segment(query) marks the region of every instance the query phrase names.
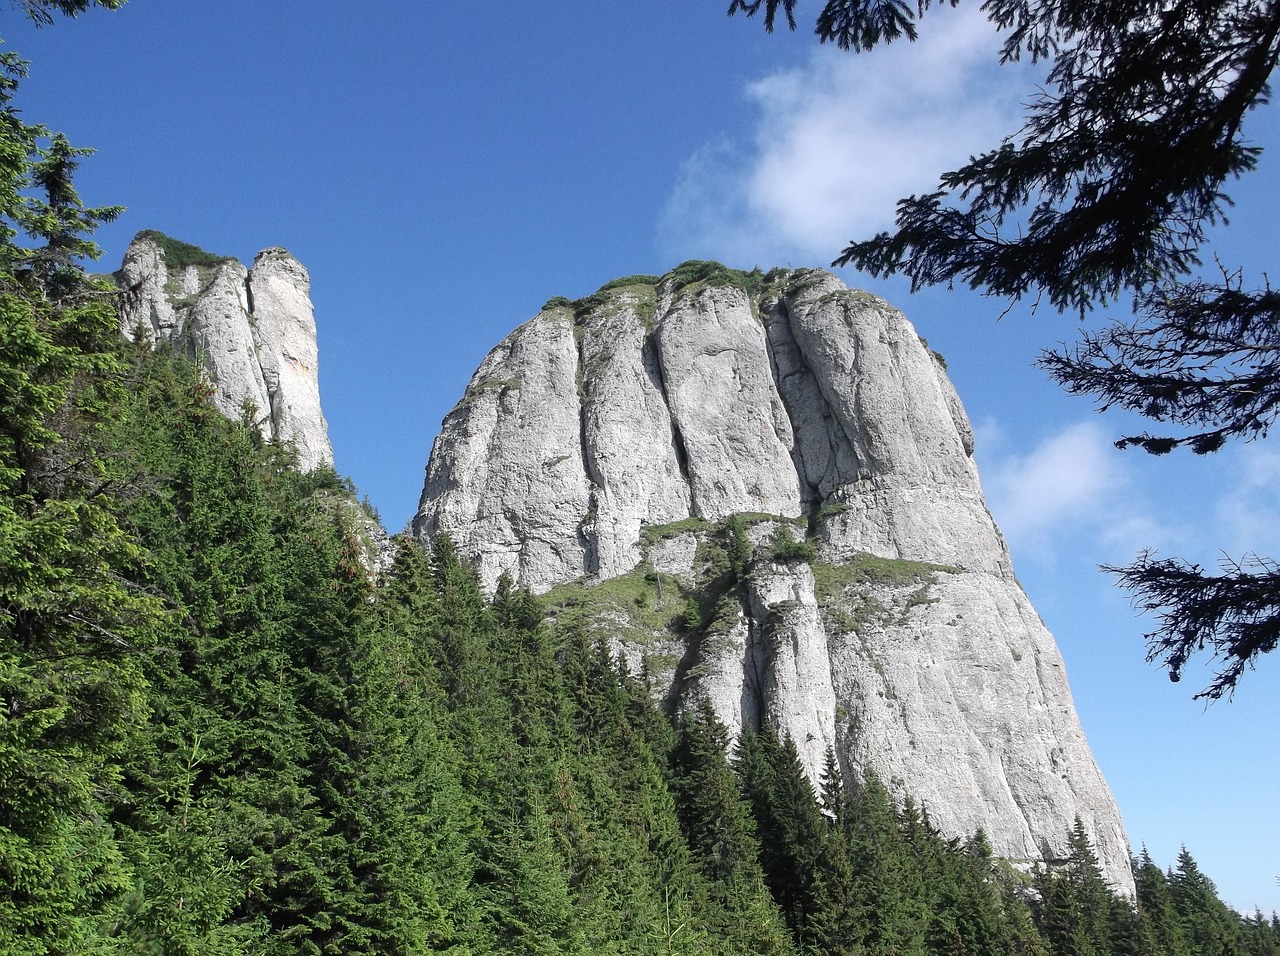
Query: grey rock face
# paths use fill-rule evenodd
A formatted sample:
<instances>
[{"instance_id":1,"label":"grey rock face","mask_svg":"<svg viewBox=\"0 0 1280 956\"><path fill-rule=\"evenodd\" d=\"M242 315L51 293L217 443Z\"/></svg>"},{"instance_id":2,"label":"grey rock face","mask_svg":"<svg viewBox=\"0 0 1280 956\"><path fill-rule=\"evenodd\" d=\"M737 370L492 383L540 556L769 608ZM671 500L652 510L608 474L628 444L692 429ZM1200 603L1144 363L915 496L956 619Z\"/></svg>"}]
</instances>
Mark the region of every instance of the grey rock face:
<instances>
[{"instance_id":1,"label":"grey rock face","mask_svg":"<svg viewBox=\"0 0 1280 956\"><path fill-rule=\"evenodd\" d=\"M793 737L805 766L816 780L829 747L851 777L867 770L926 805L935 823L959 836L983 827L998 854L1024 862L1059 857L1075 816L1088 827L1110 880L1131 894L1128 848L1118 810L1082 736L1056 646L1014 579L1007 549L985 506L972 453L973 432L943 368L897 309L820 271L749 277L720 271L688 284L685 269L660 282L618 283L575 305L552 305L501 343L483 363L434 444L414 531L423 539L447 531L490 589L504 570L558 606L583 609L635 671L645 669L672 708L708 700L730 729L770 724ZM696 628L689 619L690 600L702 611Z\"/></svg>"},{"instance_id":2,"label":"grey rock face","mask_svg":"<svg viewBox=\"0 0 1280 956\"><path fill-rule=\"evenodd\" d=\"M440 504L437 509L419 514L415 530L429 537L444 529L453 534L460 553L476 560L481 575L491 587L504 572L538 592L587 572L593 542L590 536L592 496L583 453L578 377L578 354L572 317L561 310L548 310L517 330L486 358L473 377L462 400L447 417L434 446L424 494ZM482 494L471 493L477 484L487 490Z\"/></svg>"},{"instance_id":3,"label":"grey rock face","mask_svg":"<svg viewBox=\"0 0 1280 956\"><path fill-rule=\"evenodd\" d=\"M800 488L791 455L795 442L790 420L775 386L764 329L748 296L741 289L730 287L704 287L700 292L663 296L668 308L654 333L671 421L682 441L694 515L713 519L744 511L791 515L801 512Z\"/></svg>"},{"instance_id":4,"label":"grey rock face","mask_svg":"<svg viewBox=\"0 0 1280 956\"><path fill-rule=\"evenodd\" d=\"M152 342L165 342L198 362L209 377L218 409L235 420L251 405L264 437L291 443L297 450L303 470L332 463L333 455L319 397L316 332L307 270L283 249L273 248L260 252L250 270L231 258L204 265L169 266L162 243L143 235L130 244L117 280L124 292L120 318L122 333Z\"/></svg>"}]
</instances>

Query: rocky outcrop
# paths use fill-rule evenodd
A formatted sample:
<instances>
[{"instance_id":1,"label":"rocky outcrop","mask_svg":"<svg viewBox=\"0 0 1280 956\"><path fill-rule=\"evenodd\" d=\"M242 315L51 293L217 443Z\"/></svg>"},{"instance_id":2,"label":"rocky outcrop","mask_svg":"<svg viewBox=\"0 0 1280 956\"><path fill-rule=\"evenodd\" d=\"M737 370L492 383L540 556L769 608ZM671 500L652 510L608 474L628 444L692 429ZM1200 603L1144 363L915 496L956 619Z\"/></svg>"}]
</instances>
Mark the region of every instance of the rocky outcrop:
<instances>
[{"instance_id":1,"label":"rocky outcrop","mask_svg":"<svg viewBox=\"0 0 1280 956\"><path fill-rule=\"evenodd\" d=\"M304 471L333 461L333 455L319 398L317 346L309 277L304 267L283 248L269 248L259 253L248 271L235 259L215 257L156 233L142 233L130 244L116 279L122 290L121 331L129 337L140 336L150 343L163 342L202 365L214 390L214 402L225 415L238 420L248 410L266 438L293 444Z\"/></svg>"},{"instance_id":2,"label":"rocky outcrop","mask_svg":"<svg viewBox=\"0 0 1280 956\"><path fill-rule=\"evenodd\" d=\"M1023 862L1058 858L1075 817L1084 821L1112 882L1131 893L1128 848L1118 810L1082 736L1057 648L1014 578L1007 549L985 506L972 454L973 433L943 367L897 309L822 272L740 273L693 262L664 277L623 279L576 303L556 299L490 353L447 418L431 454L415 532L424 539L447 531L490 588L504 571L546 597L554 612L585 615L675 708L706 699L731 729L769 723L791 736L815 779L829 747L851 777L869 771L927 806L934 822L957 836L983 827L998 853Z\"/></svg>"}]
</instances>

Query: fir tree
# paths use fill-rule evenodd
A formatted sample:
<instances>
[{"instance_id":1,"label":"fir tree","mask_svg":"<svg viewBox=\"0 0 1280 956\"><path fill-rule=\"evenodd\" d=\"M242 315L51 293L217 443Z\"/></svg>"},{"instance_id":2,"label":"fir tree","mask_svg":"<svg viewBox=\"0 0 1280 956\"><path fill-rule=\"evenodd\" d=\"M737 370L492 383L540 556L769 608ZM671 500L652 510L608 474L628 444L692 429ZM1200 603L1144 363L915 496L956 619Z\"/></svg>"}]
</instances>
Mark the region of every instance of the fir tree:
<instances>
[{"instance_id":1,"label":"fir tree","mask_svg":"<svg viewBox=\"0 0 1280 956\"><path fill-rule=\"evenodd\" d=\"M818 806L816 795L801 765L794 742L790 737L780 740L767 722L758 734L744 733L740 739L736 766L743 792L751 806L761 844L761 863L769 889L798 942L805 942L810 932L809 924L814 913L818 862L822 855L825 824Z\"/></svg>"},{"instance_id":2,"label":"fir tree","mask_svg":"<svg viewBox=\"0 0 1280 956\"><path fill-rule=\"evenodd\" d=\"M78 258L97 255L88 235L97 224L115 216L116 208L87 209L80 203L71 180L78 154L64 139L22 121L12 99L26 67L13 53L0 53L0 950L16 953L79 952L110 926L101 914L132 882L99 801L118 784L117 760L147 712L139 656L149 651L163 616L162 603L133 586L141 554L105 505L110 479L99 439L113 412L119 363L111 291L84 278Z\"/></svg>"},{"instance_id":3,"label":"fir tree","mask_svg":"<svg viewBox=\"0 0 1280 956\"><path fill-rule=\"evenodd\" d=\"M1175 868L1168 879L1169 892L1185 938L1191 951L1201 956L1225 956L1238 952L1242 945L1240 919L1219 898L1213 882L1203 873L1184 846L1180 851Z\"/></svg>"},{"instance_id":4,"label":"fir tree","mask_svg":"<svg viewBox=\"0 0 1280 956\"><path fill-rule=\"evenodd\" d=\"M706 701L684 716L672 758L674 791L681 826L697 865L709 884L707 903L709 928L735 952L767 954L788 951L786 932L766 888L759 860L759 847L749 804L743 800L737 778L727 760L728 732Z\"/></svg>"},{"instance_id":5,"label":"fir tree","mask_svg":"<svg viewBox=\"0 0 1280 956\"><path fill-rule=\"evenodd\" d=\"M1140 928L1144 951L1162 956L1191 956L1191 951L1182 933L1181 922L1176 911L1169 885L1164 873L1152 860L1147 850L1144 846L1133 866Z\"/></svg>"},{"instance_id":6,"label":"fir tree","mask_svg":"<svg viewBox=\"0 0 1280 956\"><path fill-rule=\"evenodd\" d=\"M1115 895L1104 879L1094 849L1081 820L1077 817L1068 836L1068 855L1061 867L1052 869L1041 867L1036 872L1034 885L1039 897L1037 904L1037 922L1052 952L1061 956L1092 956L1130 951L1136 932L1136 920L1128 904Z\"/></svg>"}]
</instances>

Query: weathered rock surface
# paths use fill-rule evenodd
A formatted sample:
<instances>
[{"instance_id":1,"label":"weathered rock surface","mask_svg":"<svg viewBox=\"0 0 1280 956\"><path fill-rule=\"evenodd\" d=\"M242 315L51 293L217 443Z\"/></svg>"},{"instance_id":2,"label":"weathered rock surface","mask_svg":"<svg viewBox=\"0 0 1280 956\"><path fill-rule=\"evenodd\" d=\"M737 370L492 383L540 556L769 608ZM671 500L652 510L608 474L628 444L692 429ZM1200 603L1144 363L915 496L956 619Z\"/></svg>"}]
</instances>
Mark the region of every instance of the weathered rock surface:
<instances>
[{"instance_id":1,"label":"weathered rock surface","mask_svg":"<svg viewBox=\"0 0 1280 956\"><path fill-rule=\"evenodd\" d=\"M120 321L123 334L166 343L201 364L214 388L214 402L226 416L239 420L246 407L251 407L265 438L291 443L297 450L301 467L305 470L333 462L332 450L319 398L317 345L309 277L304 267L283 248L271 248L260 252L249 270L236 260L202 256L197 264L169 263L164 248L176 246L162 237L142 234L131 243L116 278L124 293Z\"/></svg>"},{"instance_id":2,"label":"weathered rock surface","mask_svg":"<svg viewBox=\"0 0 1280 956\"><path fill-rule=\"evenodd\" d=\"M434 445L414 531L423 538L447 531L490 589L504 572L610 635L619 654L657 683L673 708L704 698L732 729L770 723L794 738L805 765L816 778L829 746L851 777L872 770L898 792L911 792L945 831L961 836L982 826L998 853L1023 861L1058 858L1075 816L1088 828L1110 880L1132 893L1127 842L1117 808L1081 733L1057 648L1013 576L1007 549L986 508L972 455L972 431L944 369L900 311L821 272L739 273L692 263L662 279L619 280L578 304L556 299L484 360ZM689 621L690 598L702 611L696 628Z\"/></svg>"}]
</instances>

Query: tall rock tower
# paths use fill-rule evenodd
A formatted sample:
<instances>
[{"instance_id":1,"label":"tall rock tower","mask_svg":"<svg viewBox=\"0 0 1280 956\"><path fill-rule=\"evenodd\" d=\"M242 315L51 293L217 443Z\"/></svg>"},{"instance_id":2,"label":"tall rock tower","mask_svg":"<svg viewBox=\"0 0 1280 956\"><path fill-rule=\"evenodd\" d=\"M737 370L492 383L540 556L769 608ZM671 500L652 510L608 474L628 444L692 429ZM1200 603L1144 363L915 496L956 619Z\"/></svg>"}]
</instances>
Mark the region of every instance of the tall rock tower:
<instances>
[{"instance_id":1,"label":"tall rock tower","mask_svg":"<svg viewBox=\"0 0 1280 956\"><path fill-rule=\"evenodd\" d=\"M497 346L482 363L433 446L414 531L424 540L447 531L489 588L505 573L545 596L554 614L575 616L600 633L677 708L705 699L731 729L769 724L792 737L815 779L830 748L851 777L867 770L926 806L934 823L955 836L983 828L998 854L1025 863L1058 858L1076 816L1090 832L1107 875L1121 891L1132 893L1129 851L1119 812L1081 733L1057 647L1014 577L1007 548L985 505L972 453L973 433L940 358L929 351L905 317L887 303L819 271L736 272L712 263L687 263L666 276L621 279L580 301L554 300Z\"/></svg>"},{"instance_id":2,"label":"tall rock tower","mask_svg":"<svg viewBox=\"0 0 1280 956\"><path fill-rule=\"evenodd\" d=\"M164 342L201 364L214 388L214 403L227 416L237 420L249 405L265 438L290 442L298 452L300 466L305 470L332 463L333 455L319 398L318 353L309 277L306 269L283 248L270 248L258 253L250 270L233 258L216 257L157 233L143 232L130 244L116 278L122 289L121 330L127 337L140 336L150 342Z\"/></svg>"}]
</instances>

